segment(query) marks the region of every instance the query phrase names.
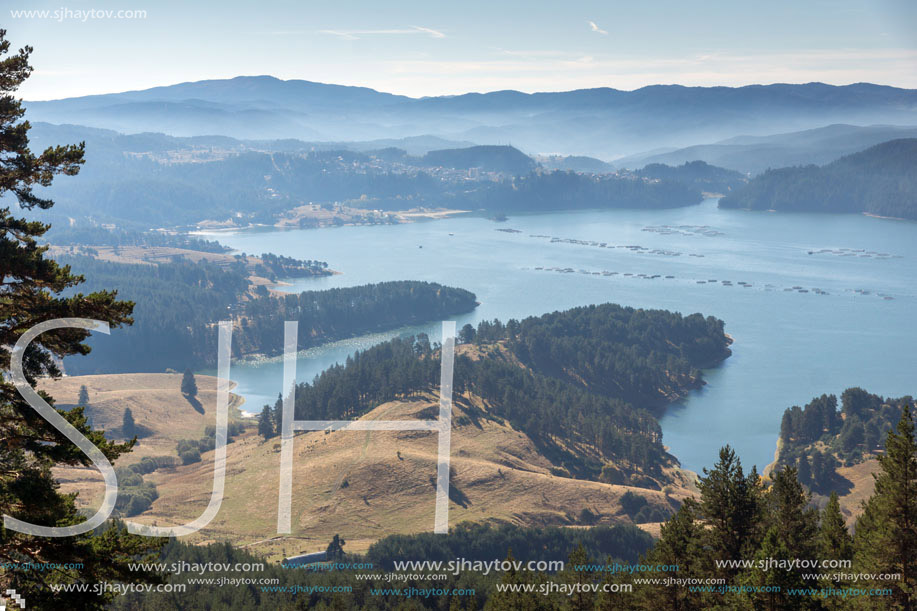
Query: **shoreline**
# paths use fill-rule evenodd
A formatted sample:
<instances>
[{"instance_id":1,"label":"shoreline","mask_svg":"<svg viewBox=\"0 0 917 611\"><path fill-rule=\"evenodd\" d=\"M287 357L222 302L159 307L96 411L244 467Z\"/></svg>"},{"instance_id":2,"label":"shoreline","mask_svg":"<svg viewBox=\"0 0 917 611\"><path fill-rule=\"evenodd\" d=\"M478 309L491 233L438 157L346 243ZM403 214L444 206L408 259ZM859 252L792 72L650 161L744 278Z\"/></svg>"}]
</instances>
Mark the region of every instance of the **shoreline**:
<instances>
[{"instance_id":1,"label":"shoreline","mask_svg":"<svg viewBox=\"0 0 917 611\"><path fill-rule=\"evenodd\" d=\"M352 215L357 212L380 213L376 211L365 211L361 209L348 209L342 213L351 215L351 219L334 222L335 215L330 217L302 215L279 218L274 223L252 223L242 226L232 224L228 221L205 220L197 223L189 228L176 228L175 231L181 234L200 236L216 235L262 228L268 228L289 230L320 229L339 227L380 226L396 224L406 224L425 221L441 220L474 213L474 210L442 208L426 208L420 207L381 213L385 216L374 216L379 222L352 221ZM298 222L303 219L312 219L316 223L302 227ZM293 208L294 211L303 207Z\"/></svg>"},{"instance_id":2,"label":"shoreline","mask_svg":"<svg viewBox=\"0 0 917 611\"><path fill-rule=\"evenodd\" d=\"M779 435L778 435L774 457L773 461L764 467L761 474L763 478L769 478L770 474L776 466L779 459L779 457L782 447L782 440Z\"/></svg>"},{"instance_id":3,"label":"shoreline","mask_svg":"<svg viewBox=\"0 0 917 611\"><path fill-rule=\"evenodd\" d=\"M868 217L886 220L903 221L909 221L913 222L915 219L910 219L899 217L885 216L867 212L863 211L861 214Z\"/></svg>"}]
</instances>

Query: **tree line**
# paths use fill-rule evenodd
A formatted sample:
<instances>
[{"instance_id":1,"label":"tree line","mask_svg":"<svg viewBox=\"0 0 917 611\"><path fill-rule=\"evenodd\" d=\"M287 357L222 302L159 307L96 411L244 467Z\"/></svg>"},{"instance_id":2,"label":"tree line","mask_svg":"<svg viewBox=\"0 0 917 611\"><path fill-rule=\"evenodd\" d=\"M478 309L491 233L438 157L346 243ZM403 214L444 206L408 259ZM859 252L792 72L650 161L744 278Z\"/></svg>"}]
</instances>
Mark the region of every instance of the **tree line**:
<instances>
[{"instance_id":1,"label":"tree line","mask_svg":"<svg viewBox=\"0 0 917 611\"><path fill-rule=\"evenodd\" d=\"M283 568L280 563L266 563L264 570L258 572L257 577L277 579L280 587L304 584L317 587L313 593L290 593L265 591L251 584L220 588L190 584L185 592L178 594L155 593L126 595L118 598L110 608L143 611L157 609L343 609L485 609L494 585L500 577L499 570L485 576L473 571L463 571L461 575L448 575L447 580L435 580L417 576L405 582L403 587L476 590L474 594L455 596L451 607L449 596L416 597L413 604L407 603L406 598L391 594L373 594L373 590L392 587L380 578L356 580L356 570L313 571L309 569ZM341 539L335 534L328 548L338 550L333 559L345 563L371 563L373 569L359 572L381 574L392 570L394 560L428 560L448 562L461 557L471 562L501 560L510 553L516 558L525 560L566 561L580 547L591 555L612 562L635 562L652 547L652 537L632 525L578 529L522 527L508 524L495 525L459 523L446 535L421 534L389 536L374 543L366 554L343 554ZM225 543L192 545L173 540L164 547L159 562L218 563L262 563L263 558ZM350 585L352 592L331 593L330 586ZM171 576L171 583L187 583L187 576Z\"/></svg>"},{"instance_id":2,"label":"tree line","mask_svg":"<svg viewBox=\"0 0 917 611\"><path fill-rule=\"evenodd\" d=\"M748 181L745 175L740 172L711 165L703 161L698 160L685 163L679 166L671 166L659 163L651 163L639 170L634 171L634 175L656 179L681 182L692 186L704 192L718 193L725 194L744 187Z\"/></svg>"},{"instance_id":3,"label":"tree line","mask_svg":"<svg viewBox=\"0 0 917 611\"><path fill-rule=\"evenodd\" d=\"M854 154L846 156L824 166L791 167L768 170L751 180L747 186L721 199L719 203L720 207L768 210L844 213L867 213L883 216L913 219L917 218L917 164L913 163L917 155L917 139L899 139L883 143Z\"/></svg>"},{"instance_id":4,"label":"tree line","mask_svg":"<svg viewBox=\"0 0 917 611\"><path fill-rule=\"evenodd\" d=\"M841 396L841 410L836 395L824 395L815 398L803 407L793 406L785 411L781 421L779 454L777 464L797 467L800 481L813 491L826 495L834 489L848 485L836 472L837 467L854 465L885 450L885 433L893 428L905 406L913 405L913 399L909 396L893 399L870 393L859 387L845 389Z\"/></svg>"},{"instance_id":5,"label":"tree line","mask_svg":"<svg viewBox=\"0 0 917 611\"><path fill-rule=\"evenodd\" d=\"M687 501L663 527L660 539L646 559L650 562L679 565L670 575L724 579L727 585L771 588L767 591L720 592L686 588L635 587L633 594L609 608L697 610L715 608L752 609L912 609L917 602L917 452L914 414L906 404L895 427L886 434L885 453L880 456L875 491L865 502L851 536L834 492L821 511L812 505L810 495L798 480L796 467L781 467L764 483L754 468L746 474L735 452L727 446L721 450L718 462L699 479L700 499ZM851 562L844 568L806 570L788 567L786 561L793 559ZM749 568L723 561L742 559L755 563ZM861 593L844 597L844 588L857 588ZM779 564L762 568L769 559Z\"/></svg>"},{"instance_id":6,"label":"tree line","mask_svg":"<svg viewBox=\"0 0 917 611\"><path fill-rule=\"evenodd\" d=\"M238 323L233 338L233 357L255 353L276 354L282 350L283 320L300 320L301 348L368 332L445 318L472 310L476 305L474 293L428 282L391 282L281 296L250 296L248 258L240 255L229 266L203 260L195 262L183 258L154 265L113 263L83 256L63 256L60 261L91 280L85 283L90 290L104 286L116 288L120 297L133 301L136 324L103 337L91 338L92 358L64 360L70 374L198 369L215 365L217 350L216 322L232 318ZM299 272L327 268L326 262L302 261L280 256L266 255L262 257L265 275L288 277Z\"/></svg>"},{"instance_id":7,"label":"tree line","mask_svg":"<svg viewBox=\"0 0 917 611\"><path fill-rule=\"evenodd\" d=\"M610 304L585 306L502 324L498 321L486 321L480 324L475 335L475 343L506 341L514 354L533 371L555 378L580 382L588 389L599 394L617 398L641 408L650 408L665 405L687 389L699 387L703 382L700 369L713 366L729 356L731 340L725 334L723 320L695 313L687 316L662 310L639 309Z\"/></svg>"},{"instance_id":8,"label":"tree line","mask_svg":"<svg viewBox=\"0 0 917 611\"><path fill-rule=\"evenodd\" d=\"M655 181L636 176L624 177L613 175L600 175L580 174L570 171L536 171L524 175L506 178L496 182L480 186L475 190L455 197L455 207L472 205L479 208L507 213L514 212L549 211L597 208L604 209L634 208L647 209L673 208L693 205L701 202L703 198L699 189L691 185L672 180Z\"/></svg>"},{"instance_id":9,"label":"tree line","mask_svg":"<svg viewBox=\"0 0 917 611\"><path fill-rule=\"evenodd\" d=\"M463 289L422 281L391 281L350 287L305 292L277 297L263 297L250 300L243 304L237 343L240 352L282 353L283 321L296 320L300 326L300 349L361 334L442 319L471 311L478 305L474 293Z\"/></svg>"},{"instance_id":10,"label":"tree line","mask_svg":"<svg viewBox=\"0 0 917 611\"><path fill-rule=\"evenodd\" d=\"M92 356L88 359L66 359L65 364L71 374L106 372L163 371L168 368L180 371L188 367L197 368L216 359L217 335L212 325L228 317L228 308L239 301L249 287L248 272L240 260L226 267L204 260L196 262L183 259L155 265L114 263L87 257L60 257L60 262L89 279L84 285L90 290L103 286L117 289L119 297L133 301L135 325L115 331L109 336L91 338Z\"/></svg>"},{"instance_id":11,"label":"tree line","mask_svg":"<svg viewBox=\"0 0 917 611\"><path fill-rule=\"evenodd\" d=\"M49 242L58 245L107 246L118 246L171 247L211 253L225 253L232 249L212 240L208 240L184 234L155 231L143 231L121 228L106 228L94 225L76 224L55 224L46 235Z\"/></svg>"},{"instance_id":12,"label":"tree line","mask_svg":"<svg viewBox=\"0 0 917 611\"><path fill-rule=\"evenodd\" d=\"M514 610L678 611L729 610L804 610L912 609L917 602L917 447L914 414L906 406L894 430L889 431L874 494L866 501L852 536L835 494L822 509L814 507L793 466L777 470L770 479L761 478L754 467L747 472L735 452L727 445L720 450L717 462L699 476L697 497L686 500L663 526L657 541L632 526L573 529L520 527L511 525L457 524L446 534L393 535L374 543L365 555L338 555L338 560L372 563L372 569L321 571L282 568L270 563L259 576L278 578L281 585L294 583L321 586L351 586L350 593L320 588L294 596L247 585L232 589L190 585L187 592L135 594L117 598L113 608L148 610L164 608L253 609L431 609L505 611ZM420 575L408 577L401 588L441 588L441 592L423 598L378 591L389 586L377 579L356 579L356 573L385 573L393 568L395 560L448 561L458 558L474 560L567 560L563 570L551 573L519 570L497 571L486 576L471 570L433 582ZM162 551L162 562L260 562L258 557L225 543L196 547L171 540ZM497 591L497 585L585 584L632 587L609 593L584 589L574 594ZM656 567L654 571L633 573L596 570L616 562ZM792 560L829 561L842 568L807 569L788 565ZM474 594L449 594L452 588L474 589ZM666 579L686 580L698 585L665 584ZM184 582L184 577L170 576L171 582Z\"/></svg>"}]
</instances>

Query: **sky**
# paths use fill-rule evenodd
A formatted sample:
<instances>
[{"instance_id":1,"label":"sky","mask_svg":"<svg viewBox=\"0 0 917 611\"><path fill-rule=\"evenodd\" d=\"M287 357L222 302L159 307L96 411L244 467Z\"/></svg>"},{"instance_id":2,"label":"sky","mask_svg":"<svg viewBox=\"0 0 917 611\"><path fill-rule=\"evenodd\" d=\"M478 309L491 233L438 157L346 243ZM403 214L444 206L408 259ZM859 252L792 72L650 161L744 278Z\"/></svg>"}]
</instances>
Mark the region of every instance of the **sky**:
<instances>
[{"instance_id":1,"label":"sky","mask_svg":"<svg viewBox=\"0 0 917 611\"><path fill-rule=\"evenodd\" d=\"M123 91L196 80L267 74L282 78L362 86L415 97L513 89L529 92L605 87L629 90L652 84L678 84L699 86L818 82L842 85L861 81L917 89L917 3L910 0L681 1L557 1L474 0L446 3L434 0L321 2L284 0L239 1L106 0L3 0L0 19L14 48L32 45L34 73L18 93L27 100L41 100Z\"/></svg>"}]
</instances>

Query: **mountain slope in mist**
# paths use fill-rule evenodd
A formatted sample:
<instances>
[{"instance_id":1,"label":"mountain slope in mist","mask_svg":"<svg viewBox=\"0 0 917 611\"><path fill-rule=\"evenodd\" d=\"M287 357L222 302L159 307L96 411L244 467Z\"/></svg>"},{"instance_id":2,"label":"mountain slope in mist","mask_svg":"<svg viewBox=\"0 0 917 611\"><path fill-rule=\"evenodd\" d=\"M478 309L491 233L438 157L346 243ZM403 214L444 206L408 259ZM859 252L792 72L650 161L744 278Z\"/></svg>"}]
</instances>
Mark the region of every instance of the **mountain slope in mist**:
<instances>
[{"instance_id":1,"label":"mountain slope in mist","mask_svg":"<svg viewBox=\"0 0 917 611\"><path fill-rule=\"evenodd\" d=\"M840 124L835 124L815 129L764 136L739 136L711 144L696 145L672 151L645 153L614 161L617 166L637 168L650 163L677 165L696 160L701 160L713 165L757 175L767 169L798 165L825 164L841 156L851 154L883 142L895 139L917 137L917 126L907 127L886 125L860 126Z\"/></svg>"},{"instance_id":2,"label":"mountain slope in mist","mask_svg":"<svg viewBox=\"0 0 917 611\"><path fill-rule=\"evenodd\" d=\"M834 86L819 83L759 85L735 88L658 85L627 92L609 88L531 94L511 91L418 98L410 98L358 87L347 87L297 80L284 81L266 75L194 82L131 92L27 103L30 119L55 123L74 123L126 132L157 131L180 136L219 134L241 138L297 138L329 140L370 140L427 134L482 144L510 144L531 152L593 155L603 160L660 147L679 147L733 136L738 133L763 134L820 127L828 123L887 124L917 124L917 91L869 84Z\"/></svg>"}]
</instances>

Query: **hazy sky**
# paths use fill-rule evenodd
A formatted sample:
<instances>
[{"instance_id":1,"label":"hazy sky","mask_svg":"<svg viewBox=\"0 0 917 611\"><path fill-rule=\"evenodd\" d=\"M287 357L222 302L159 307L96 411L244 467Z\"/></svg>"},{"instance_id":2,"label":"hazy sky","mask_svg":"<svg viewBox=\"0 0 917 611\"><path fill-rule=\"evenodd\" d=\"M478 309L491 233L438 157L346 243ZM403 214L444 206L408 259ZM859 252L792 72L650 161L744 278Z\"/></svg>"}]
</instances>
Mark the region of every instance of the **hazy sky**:
<instances>
[{"instance_id":1,"label":"hazy sky","mask_svg":"<svg viewBox=\"0 0 917 611\"><path fill-rule=\"evenodd\" d=\"M840 84L865 81L917 89L917 3L910 0L694 1L469 1L446 3L434 0L309 2L286 0L195 2L171 0L77 1L4 0L0 21L14 47L31 44L36 72L20 92L27 99L47 99L127 90L194 80L261 74L362 86L414 96L511 89L545 91L606 86L628 90L650 84L721 85L817 81ZM140 11L140 18L118 18L117 11ZM46 17L20 15L20 11L50 11Z\"/></svg>"}]
</instances>

